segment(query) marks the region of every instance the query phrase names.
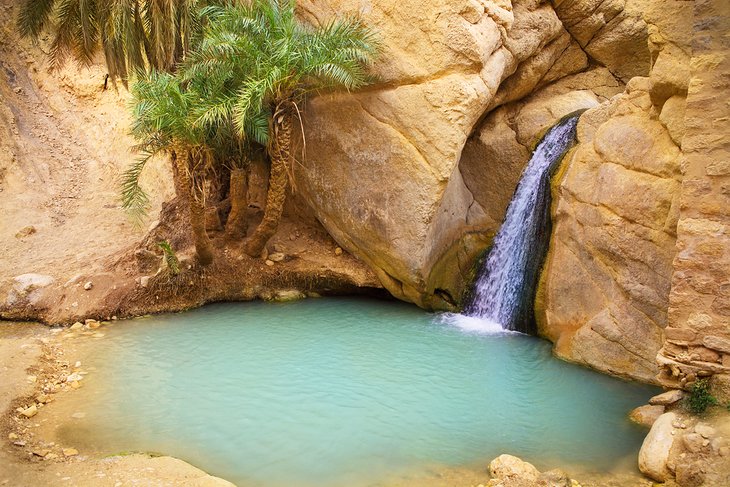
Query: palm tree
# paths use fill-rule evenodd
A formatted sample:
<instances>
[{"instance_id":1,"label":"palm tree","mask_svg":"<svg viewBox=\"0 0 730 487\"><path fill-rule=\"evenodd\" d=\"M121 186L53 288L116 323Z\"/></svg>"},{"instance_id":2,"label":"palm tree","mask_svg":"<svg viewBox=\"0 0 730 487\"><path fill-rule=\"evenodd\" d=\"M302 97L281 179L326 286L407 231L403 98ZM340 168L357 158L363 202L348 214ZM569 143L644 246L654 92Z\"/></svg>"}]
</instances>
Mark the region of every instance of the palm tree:
<instances>
[{"instance_id":1,"label":"palm tree","mask_svg":"<svg viewBox=\"0 0 730 487\"><path fill-rule=\"evenodd\" d=\"M147 75L141 75L132 88L134 115L132 133L140 142L138 149L146 155L125 173L123 183L123 206L134 211L142 211L148 199L138 184L139 175L148 159L161 152L168 153L172 162L176 193L187 208L197 256L202 265L209 265L213 259L213 250L205 228L205 183L201 176L213 165L213 152L208 143L208 133L189 122L188 112L195 95L182 87L177 77L171 74L154 71Z\"/></svg>"},{"instance_id":2,"label":"palm tree","mask_svg":"<svg viewBox=\"0 0 730 487\"><path fill-rule=\"evenodd\" d=\"M82 65L90 65L99 50L103 51L109 76L112 80L121 79L125 86L131 74L151 68L161 71L172 72L195 42L196 34L200 32L198 10L211 2L199 0L25 0L21 7L17 25L22 35L38 39L44 30L52 34L50 53L51 66L57 68L71 58Z\"/></svg>"},{"instance_id":3,"label":"palm tree","mask_svg":"<svg viewBox=\"0 0 730 487\"><path fill-rule=\"evenodd\" d=\"M252 0L248 5L232 2L224 6L213 6L203 9L203 15L208 19L199 46L184 63L181 75L185 80L204 79L218 87L217 96L204 98L194 110L197 117L196 125L205 127L224 119L230 119L240 137L253 133L257 141L264 143L271 161L269 187L263 220L243 247L247 254L257 257L277 229L282 213L290 177L290 164L292 160L292 133L306 95L314 90L344 88L351 91L368 83L367 65L377 52L378 44L372 31L356 18L337 19L317 28L300 22L295 15L295 2L291 0Z\"/></svg>"}]
</instances>

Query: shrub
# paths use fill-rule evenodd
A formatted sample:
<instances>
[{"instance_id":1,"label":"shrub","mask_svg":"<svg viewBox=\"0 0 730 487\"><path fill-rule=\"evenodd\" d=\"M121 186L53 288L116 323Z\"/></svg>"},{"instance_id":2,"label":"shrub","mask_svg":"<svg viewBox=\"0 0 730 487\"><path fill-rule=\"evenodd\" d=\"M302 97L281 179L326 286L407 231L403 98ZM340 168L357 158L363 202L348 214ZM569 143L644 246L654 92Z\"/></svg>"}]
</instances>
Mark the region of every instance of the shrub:
<instances>
[{"instance_id":1,"label":"shrub","mask_svg":"<svg viewBox=\"0 0 730 487\"><path fill-rule=\"evenodd\" d=\"M691 413L700 414L705 412L709 406L716 405L717 401L715 397L710 394L709 387L709 382L707 378L695 380L690 389L690 393L686 400L685 406Z\"/></svg>"}]
</instances>

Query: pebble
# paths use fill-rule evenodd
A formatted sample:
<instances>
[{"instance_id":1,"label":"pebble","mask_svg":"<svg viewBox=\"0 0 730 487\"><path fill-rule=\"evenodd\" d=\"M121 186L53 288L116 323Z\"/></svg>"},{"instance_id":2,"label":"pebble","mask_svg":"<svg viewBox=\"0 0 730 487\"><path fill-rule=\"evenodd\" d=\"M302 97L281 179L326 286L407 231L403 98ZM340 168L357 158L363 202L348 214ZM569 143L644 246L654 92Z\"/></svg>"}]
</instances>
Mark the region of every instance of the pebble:
<instances>
[{"instance_id":1,"label":"pebble","mask_svg":"<svg viewBox=\"0 0 730 487\"><path fill-rule=\"evenodd\" d=\"M22 440L20 441L15 441L14 440L13 445L18 447L22 447L26 446L26 441L22 441Z\"/></svg>"},{"instance_id":2,"label":"pebble","mask_svg":"<svg viewBox=\"0 0 730 487\"><path fill-rule=\"evenodd\" d=\"M96 329L100 327L101 325L102 324L95 320L86 320L86 327L89 329Z\"/></svg>"},{"instance_id":3,"label":"pebble","mask_svg":"<svg viewBox=\"0 0 730 487\"><path fill-rule=\"evenodd\" d=\"M74 381L70 383L71 388L76 389L80 388L81 386L79 382L78 381Z\"/></svg>"},{"instance_id":4,"label":"pebble","mask_svg":"<svg viewBox=\"0 0 730 487\"><path fill-rule=\"evenodd\" d=\"M45 404L51 401L51 397L46 394L40 393L42 394L37 395L35 399L39 403Z\"/></svg>"},{"instance_id":5,"label":"pebble","mask_svg":"<svg viewBox=\"0 0 730 487\"><path fill-rule=\"evenodd\" d=\"M21 414L27 418L30 418L34 416L38 413L38 409L34 403L33 405L23 410L22 410Z\"/></svg>"},{"instance_id":6,"label":"pebble","mask_svg":"<svg viewBox=\"0 0 730 487\"><path fill-rule=\"evenodd\" d=\"M280 262L284 260L285 258L285 254L280 252L279 252L274 253L269 255L269 260L275 262Z\"/></svg>"},{"instance_id":7,"label":"pebble","mask_svg":"<svg viewBox=\"0 0 730 487\"><path fill-rule=\"evenodd\" d=\"M62 451L64 456L67 457L74 456L78 455L79 451L73 448L64 448Z\"/></svg>"},{"instance_id":8,"label":"pebble","mask_svg":"<svg viewBox=\"0 0 730 487\"><path fill-rule=\"evenodd\" d=\"M29 375L31 376L27 376L27 381L31 383L36 383L37 381L37 376L33 375Z\"/></svg>"},{"instance_id":9,"label":"pebble","mask_svg":"<svg viewBox=\"0 0 730 487\"><path fill-rule=\"evenodd\" d=\"M49 453L44 456L44 460L51 460L59 458L59 457L57 454L53 453Z\"/></svg>"},{"instance_id":10,"label":"pebble","mask_svg":"<svg viewBox=\"0 0 730 487\"><path fill-rule=\"evenodd\" d=\"M79 381L83 379L83 375L75 372L71 374L66 378L66 382L74 382Z\"/></svg>"},{"instance_id":11,"label":"pebble","mask_svg":"<svg viewBox=\"0 0 730 487\"><path fill-rule=\"evenodd\" d=\"M68 329L73 330L81 329L83 326L84 325L80 322L76 322Z\"/></svg>"},{"instance_id":12,"label":"pebble","mask_svg":"<svg viewBox=\"0 0 730 487\"><path fill-rule=\"evenodd\" d=\"M89 281L84 284L84 289L87 290L87 291L92 289L93 285L94 284L90 281Z\"/></svg>"},{"instance_id":13,"label":"pebble","mask_svg":"<svg viewBox=\"0 0 730 487\"><path fill-rule=\"evenodd\" d=\"M80 368L82 364L82 362L80 361L76 361L74 367L76 368Z\"/></svg>"},{"instance_id":14,"label":"pebble","mask_svg":"<svg viewBox=\"0 0 730 487\"><path fill-rule=\"evenodd\" d=\"M273 266L274 264L274 262L268 259L265 261L265 265L269 266Z\"/></svg>"},{"instance_id":15,"label":"pebble","mask_svg":"<svg viewBox=\"0 0 730 487\"><path fill-rule=\"evenodd\" d=\"M334 252L336 256L342 255L343 251L344 250L340 247L336 247Z\"/></svg>"}]
</instances>

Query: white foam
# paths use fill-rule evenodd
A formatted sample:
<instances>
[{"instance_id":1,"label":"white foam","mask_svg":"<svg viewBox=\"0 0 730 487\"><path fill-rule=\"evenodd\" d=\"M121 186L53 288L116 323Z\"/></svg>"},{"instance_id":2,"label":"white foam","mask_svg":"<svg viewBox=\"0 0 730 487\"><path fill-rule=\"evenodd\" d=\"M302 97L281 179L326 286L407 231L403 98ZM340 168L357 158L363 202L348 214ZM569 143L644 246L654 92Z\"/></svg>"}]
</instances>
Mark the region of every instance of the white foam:
<instances>
[{"instance_id":1,"label":"white foam","mask_svg":"<svg viewBox=\"0 0 730 487\"><path fill-rule=\"evenodd\" d=\"M453 313L442 313L438 319L440 323L456 327L466 332L487 335L494 335L515 334L520 332L504 329L501 324L486 318Z\"/></svg>"}]
</instances>

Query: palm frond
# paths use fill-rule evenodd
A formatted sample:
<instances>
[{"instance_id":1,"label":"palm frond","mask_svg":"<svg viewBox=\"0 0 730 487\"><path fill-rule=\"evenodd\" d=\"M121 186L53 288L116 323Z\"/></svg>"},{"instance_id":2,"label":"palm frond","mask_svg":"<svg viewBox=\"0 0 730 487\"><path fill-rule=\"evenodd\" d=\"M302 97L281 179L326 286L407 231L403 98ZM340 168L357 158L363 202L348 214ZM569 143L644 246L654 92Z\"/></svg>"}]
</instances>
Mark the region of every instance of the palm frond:
<instances>
[{"instance_id":1,"label":"palm frond","mask_svg":"<svg viewBox=\"0 0 730 487\"><path fill-rule=\"evenodd\" d=\"M17 20L17 24L20 34L25 37L30 37L34 39L38 38L43 30L48 27L54 8L55 0L25 0L22 6Z\"/></svg>"},{"instance_id":2,"label":"palm frond","mask_svg":"<svg viewBox=\"0 0 730 487\"><path fill-rule=\"evenodd\" d=\"M149 207L149 198L141 186L140 181L141 174L146 164L154 154L149 152L144 154L141 158L131 164L126 171L122 174L120 183L123 209L127 211L134 220L139 221L146 215Z\"/></svg>"}]
</instances>

